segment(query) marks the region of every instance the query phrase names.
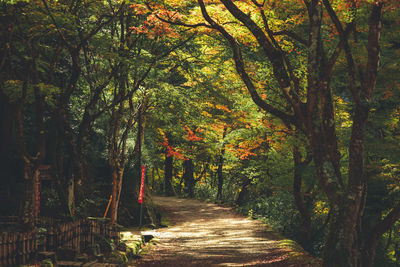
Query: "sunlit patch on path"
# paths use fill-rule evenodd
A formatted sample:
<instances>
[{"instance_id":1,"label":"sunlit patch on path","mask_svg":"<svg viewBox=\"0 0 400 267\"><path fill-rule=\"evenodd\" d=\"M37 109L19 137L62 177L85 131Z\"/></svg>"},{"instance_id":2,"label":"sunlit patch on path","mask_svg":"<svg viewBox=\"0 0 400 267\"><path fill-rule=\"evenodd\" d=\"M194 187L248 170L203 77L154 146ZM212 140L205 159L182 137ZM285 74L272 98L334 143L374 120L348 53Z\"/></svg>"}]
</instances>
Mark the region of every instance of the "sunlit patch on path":
<instances>
[{"instance_id":1,"label":"sunlit patch on path","mask_svg":"<svg viewBox=\"0 0 400 267\"><path fill-rule=\"evenodd\" d=\"M152 234L160 241L141 259L134 266L319 266L313 258L303 251L296 251L284 245L283 241L271 232L267 231L265 225L258 221L252 220L237 214L229 208L194 200L190 200L167 197L154 197L155 204L166 213L172 226L152 231Z\"/></svg>"}]
</instances>

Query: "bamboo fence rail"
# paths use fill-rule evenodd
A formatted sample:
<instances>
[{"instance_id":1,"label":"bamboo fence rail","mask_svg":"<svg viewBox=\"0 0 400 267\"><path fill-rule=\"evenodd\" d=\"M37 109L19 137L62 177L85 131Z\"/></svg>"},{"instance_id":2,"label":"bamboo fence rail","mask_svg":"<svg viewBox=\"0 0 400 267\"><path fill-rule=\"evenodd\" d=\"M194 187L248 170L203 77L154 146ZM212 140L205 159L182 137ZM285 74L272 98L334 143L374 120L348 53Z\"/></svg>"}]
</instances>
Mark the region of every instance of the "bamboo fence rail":
<instances>
[{"instance_id":1,"label":"bamboo fence rail","mask_svg":"<svg viewBox=\"0 0 400 267\"><path fill-rule=\"evenodd\" d=\"M95 244L100 236L113 239L119 241L119 231L116 226L112 226L106 222L97 220L87 219L71 222L60 223L50 219L46 219L38 222L36 230L28 232L3 232L0 236L0 266L17 266L22 264L26 264L34 258L37 252L44 251L56 251L60 248L70 248L80 252L89 247Z\"/></svg>"}]
</instances>

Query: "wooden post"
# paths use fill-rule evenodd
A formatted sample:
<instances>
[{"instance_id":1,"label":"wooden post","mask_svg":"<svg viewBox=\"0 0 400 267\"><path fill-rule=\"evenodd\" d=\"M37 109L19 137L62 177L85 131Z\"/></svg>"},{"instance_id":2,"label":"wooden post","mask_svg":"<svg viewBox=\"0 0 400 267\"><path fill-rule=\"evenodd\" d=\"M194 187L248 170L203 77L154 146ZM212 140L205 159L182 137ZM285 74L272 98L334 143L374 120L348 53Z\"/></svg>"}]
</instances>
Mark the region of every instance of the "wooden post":
<instances>
[{"instance_id":1,"label":"wooden post","mask_svg":"<svg viewBox=\"0 0 400 267\"><path fill-rule=\"evenodd\" d=\"M10 263L7 261L9 261L8 248L8 235L7 233L3 233L2 255L4 258L3 257L4 264Z\"/></svg>"},{"instance_id":2,"label":"wooden post","mask_svg":"<svg viewBox=\"0 0 400 267\"><path fill-rule=\"evenodd\" d=\"M94 234L96 230L95 226L94 222L95 223L92 219L90 222L90 244L93 245L94 243Z\"/></svg>"},{"instance_id":3,"label":"wooden post","mask_svg":"<svg viewBox=\"0 0 400 267\"><path fill-rule=\"evenodd\" d=\"M16 236L16 245L17 243L16 250L16 262L18 266L20 263L20 256L19 252L21 248L20 238L20 234L18 233Z\"/></svg>"},{"instance_id":4,"label":"wooden post","mask_svg":"<svg viewBox=\"0 0 400 267\"><path fill-rule=\"evenodd\" d=\"M0 265L5 265L4 259L5 255L4 251L3 250L4 245L3 247L4 234L6 233L2 233L0 236Z\"/></svg>"},{"instance_id":5,"label":"wooden post","mask_svg":"<svg viewBox=\"0 0 400 267\"><path fill-rule=\"evenodd\" d=\"M11 233L9 233L7 237L8 241L9 239L12 244L11 245L11 251L8 252L8 263L11 264L15 264L17 263L18 251L17 247L18 237L18 233L9 234Z\"/></svg>"},{"instance_id":6,"label":"wooden post","mask_svg":"<svg viewBox=\"0 0 400 267\"><path fill-rule=\"evenodd\" d=\"M7 250L7 233L2 233L0 243L1 241L0 248L0 252L2 260L1 264L3 265L7 264L8 259Z\"/></svg>"},{"instance_id":7,"label":"wooden post","mask_svg":"<svg viewBox=\"0 0 400 267\"><path fill-rule=\"evenodd\" d=\"M71 233L70 228L71 230L70 224L66 224L65 226L66 232L66 239L67 247L71 247Z\"/></svg>"},{"instance_id":8,"label":"wooden post","mask_svg":"<svg viewBox=\"0 0 400 267\"><path fill-rule=\"evenodd\" d=\"M81 250L81 240L82 228L81 226L82 220L80 220L78 226L78 242L77 240L78 244L77 242L78 247L78 251L80 254Z\"/></svg>"},{"instance_id":9,"label":"wooden post","mask_svg":"<svg viewBox=\"0 0 400 267\"><path fill-rule=\"evenodd\" d=\"M28 232L28 241L29 247L27 255L27 260L26 258L27 262L28 262L32 253L35 249L35 234L34 232L30 232L29 234Z\"/></svg>"},{"instance_id":10,"label":"wooden post","mask_svg":"<svg viewBox=\"0 0 400 267\"><path fill-rule=\"evenodd\" d=\"M33 233L33 243L34 247L33 245L33 251L31 252L36 253L38 250L38 242L39 244L38 239L38 235L37 233Z\"/></svg>"},{"instance_id":11,"label":"wooden post","mask_svg":"<svg viewBox=\"0 0 400 267\"><path fill-rule=\"evenodd\" d=\"M21 234L22 244L22 261L23 265L25 263L25 259L27 251L27 244L26 239L27 241L26 233L22 233L24 234Z\"/></svg>"},{"instance_id":12,"label":"wooden post","mask_svg":"<svg viewBox=\"0 0 400 267\"><path fill-rule=\"evenodd\" d=\"M78 246L78 242L79 230L78 225L79 221L76 221L74 227L74 249L76 249L79 253Z\"/></svg>"},{"instance_id":13,"label":"wooden post","mask_svg":"<svg viewBox=\"0 0 400 267\"><path fill-rule=\"evenodd\" d=\"M17 245L18 239L18 233L13 233L12 235L10 234L9 233L7 239L11 241L12 245L11 246L11 254L9 253L7 257L8 257L7 262L10 264L15 264L18 262L17 257L19 256L18 253Z\"/></svg>"},{"instance_id":14,"label":"wooden post","mask_svg":"<svg viewBox=\"0 0 400 267\"><path fill-rule=\"evenodd\" d=\"M32 248L31 238L31 234L30 232L25 234L26 238L26 247L27 247L24 259L24 264L27 263L30 253L30 252Z\"/></svg>"},{"instance_id":15,"label":"wooden post","mask_svg":"<svg viewBox=\"0 0 400 267\"><path fill-rule=\"evenodd\" d=\"M17 265L18 261L17 257L19 256L18 253L18 235L19 234L15 233L13 235L13 249L12 260L12 264L13 264Z\"/></svg>"},{"instance_id":16,"label":"wooden post","mask_svg":"<svg viewBox=\"0 0 400 267\"><path fill-rule=\"evenodd\" d=\"M78 229L77 222L74 222L73 229L73 246L76 251L78 249L77 242L77 231Z\"/></svg>"},{"instance_id":17,"label":"wooden post","mask_svg":"<svg viewBox=\"0 0 400 267\"><path fill-rule=\"evenodd\" d=\"M71 248L70 247L72 246L71 241L71 226L70 224L66 224L66 234L67 240L66 244L67 242L67 247Z\"/></svg>"},{"instance_id":18,"label":"wooden post","mask_svg":"<svg viewBox=\"0 0 400 267\"><path fill-rule=\"evenodd\" d=\"M2 244L0 252L1 252L3 260L2 260L4 264L7 264L8 263L7 246L8 246L7 241L8 243L7 238L7 233L3 233L2 236Z\"/></svg>"},{"instance_id":19,"label":"wooden post","mask_svg":"<svg viewBox=\"0 0 400 267\"><path fill-rule=\"evenodd\" d=\"M4 246L3 251L4 263L9 265L12 264L13 258L15 257L13 249L13 243L15 234L13 233L5 233L5 235L3 235L4 241L3 239Z\"/></svg>"},{"instance_id":20,"label":"wooden post","mask_svg":"<svg viewBox=\"0 0 400 267\"><path fill-rule=\"evenodd\" d=\"M54 229L53 231L53 226L50 226L48 229L46 236L47 236L47 240L46 245L45 247L46 251L52 250L54 247L54 242L55 244L54 239L53 233Z\"/></svg>"}]
</instances>

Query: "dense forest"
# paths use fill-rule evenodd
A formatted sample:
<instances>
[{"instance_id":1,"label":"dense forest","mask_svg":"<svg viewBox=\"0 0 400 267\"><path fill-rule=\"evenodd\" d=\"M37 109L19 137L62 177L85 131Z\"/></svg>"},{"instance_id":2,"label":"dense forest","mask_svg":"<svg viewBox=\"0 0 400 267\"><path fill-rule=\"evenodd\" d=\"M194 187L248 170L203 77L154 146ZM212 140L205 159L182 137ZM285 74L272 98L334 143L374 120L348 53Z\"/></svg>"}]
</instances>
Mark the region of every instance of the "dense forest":
<instances>
[{"instance_id":1,"label":"dense forest","mask_svg":"<svg viewBox=\"0 0 400 267\"><path fill-rule=\"evenodd\" d=\"M37 217L73 219L84 217L102 217L110 201L109 219L112 224L134 225L139 223L138 196L142 164L146 166L145 209L151 214L150 193L202 198L232 205L245 214L261 220L300 244L313 255L323 258L323 266L400 266L400 58L400 3L396 0L219 0L137 0L31 0L27 1L3 0L0 4L0 212L1 216L20 216L22 229L33 229Z\"/></svg>"}]
</instances>

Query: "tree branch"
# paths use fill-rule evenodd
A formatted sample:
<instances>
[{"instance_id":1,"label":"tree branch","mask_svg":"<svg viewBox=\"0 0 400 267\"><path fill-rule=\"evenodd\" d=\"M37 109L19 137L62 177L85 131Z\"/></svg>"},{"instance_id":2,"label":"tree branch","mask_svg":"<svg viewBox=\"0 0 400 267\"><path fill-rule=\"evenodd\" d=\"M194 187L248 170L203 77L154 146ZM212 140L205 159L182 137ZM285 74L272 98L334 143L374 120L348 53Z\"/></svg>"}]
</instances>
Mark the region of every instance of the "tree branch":
<instances>
[{"instance_id":1,"label":"tree branch","mask_svg":"<svg viewBox=\"0 0 400 267\"><path fill-rule=\"evenodd\" d=\"M364 85L362 86L361 97L368 101L371 99L376 82L379 64L380 56L380 48L379 44L381 28L382 28L381 21L382 17L382 2L377 2L373 4L372 15L371 13L370 22L367 48L368 54L367 64L366 69L366 73L364 79Z\"/></svg>"},{"instance_id":2,"label":"tree branch","mask_svg":"<svg viewBox=\"0 0 400 267\"><path fill-rule=\"evenodd\" d=\"M271 42L260 27L246 14L241 10L230 0L220 0L224 5L233 16L243 23L245 27L249 29L254 36L268 58L270 60L274 70L274 73L281 88L284 89L290 87L290 81L287 73L284 67L284 61L282 57L282 53L276 48L275 48Z\"/></svg>"},{"instance_id":3,"label":"tree branch","mask_svg":"<svg viewBox=\"0 0 400 267\"><path fill-rule=\"evenodd\" d=\"M233 16L244 24L244 25L253 35L269 60L272 66L275 78L278 83L285 98L294 110L300 121L304 121L303 106L294 88L297 83L297 78L293 75L290 74L291 69L289 59L285 59L285 55L276 42L274 46L274 39L272 34L268 37L260 27L246 14L235 5L232 0L220 0ZM266 29L268 33L268 24L266 24ZM265 15L264 18L266 20Z\"/></svg>"},{"instance_id":4,"label":"tree branch","mask_svg":"<svg viewBox=\"0 0 400 267\"><path fill-rule=\"evenodd\" d=\"M342 49L344 49L348 66L349 85L349 89L356 104L359 105L360 103L360 98L356 88L355 76L356 74L356 68L351 50L348 41L350 34L354 28L354 22L349 23L345 30L340 21L328 0L323 0L326 9L339 34L340 40L335 50L332 54L325 69L324 78L328 79L336 62L336 61L339 56Z\"/></svg>"},{"instance_id":5,"label":"tree branch","mask_svg":"<svg viewBox=\"0 0 400 267\"><path fill-rule=\"evenodd\" d=\"M102 22L103 18L103 16L99 18L98 22L93 23L98 26L96 27L90 31L86 37L82 40L80 46L84 45L88 40L89 40L98 32L105 26L111 22L123 9L124 5L125 7L125 2L123 2L120 6L119 10L112 15L109 19L104 22Z\"/></svg>"},{"instance_id":6,"label":"tree branch","mask_svg":"<svg viewBox=\"0 0 400 267\"><path fill-rule=\"evenodd\" d=\"M245 84L253 100L260 108L269 113L279 118L286 123L290 124L294 124L294 117L283 112L270 105L263 100L261 98L257 92L256 88L246 71L245 68L242 56L242 52L240 46L237 42L235 38L226 31L222 26L218 24L210 17L202 0L198 0L201 10L203 16L210 25L221 33L226 39L229 43L233 51L233 58L235 62L236 69L242 80Z\"/></svg>"},{"instance_id":7,"label":"tree branch","mask_svg":"<svg viewBox=\"0 0 400 267\"><path fill-rule=\"evenodd\" d=\"M272 34L277 36L280 35L285 35L293 39L306 46L308 46L308 41L304 39L295 33L292 32L287 30L280 30L282 31L273 32Z\"/></svg>"},{"instance_id":8,"label":"tree branch","mask_svg":"<svg viewBox=\"0 0 400 267\"><path fill-rule=\"evenodd\" d=\"M275 48L279 50L282 56L285 63L286 68L292 82L291 84L291 88L295 93L291 94L292 98L288 99L294 107L294 108L298 108L298 105L295 105L295 103L299 103L301 102L297 94L299 93L299 80L294 74L290 61L281 47L276 40L272 31L269 26L268 20L262 8L259 8L260 12L264 25L265 29ZM298 110L297 110L300 115L302 112ZM293 102L292 100L293 97Z\"/></svg>"},{"instance_id":9,"label":"tree branch","mask_svg":"<svg viewBox=\"0 0 400 267\"><path fill-rule=\"evenodd\" d=\"M205 173L208 167L210 162L210 158L208 158L207 162L204 164L203 169L197 178L193 179L197 182L201 180Z\"/></svg>"},{"instance_id":10,"label":"tree branch","mask_svg":"<svg viewBox=\"0 0 400 267\"><path fill-rule=\"evenodd\" d=\"M255 6L259 7L263 7L263 4L258 3L256 0L251 0L251 1Z\"/></svg>"},{"instance_id":11,"label":"tree branch","mask_svg":"<svg viewBox=\"0 0 400 267\"><path fill-rule=\"evenodd\" d=\"M68 49L69 50L71 51L73 49L72 45L68 42L64 35L61 31L59 26L54 17L48 5L46 0L42 0L43 5L44 3L45 8L53 23L56 27L56 29L61 38L64 42Z\"/></svg>"},{"instance_id":12,"label":"tree branch","mask_svg":"<svg viewBox=\"0 0 400 267\"><path fill-rule=\"evenodd\" d=\"M180 21L174 21L170 19L172 18L165 19L159 16L158 14L154 13L155 17L161 21L174 25L178 26L182 26L191 28L204 27L209 28L213 28L209 25L204 23L190 24L185 23ZM152 12L154 12L154 10L147 1L145 4L148 9Z\"/></svg>"}]
</instances>

